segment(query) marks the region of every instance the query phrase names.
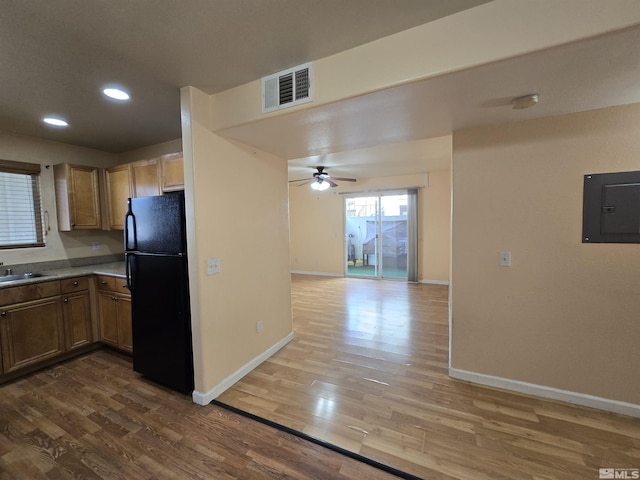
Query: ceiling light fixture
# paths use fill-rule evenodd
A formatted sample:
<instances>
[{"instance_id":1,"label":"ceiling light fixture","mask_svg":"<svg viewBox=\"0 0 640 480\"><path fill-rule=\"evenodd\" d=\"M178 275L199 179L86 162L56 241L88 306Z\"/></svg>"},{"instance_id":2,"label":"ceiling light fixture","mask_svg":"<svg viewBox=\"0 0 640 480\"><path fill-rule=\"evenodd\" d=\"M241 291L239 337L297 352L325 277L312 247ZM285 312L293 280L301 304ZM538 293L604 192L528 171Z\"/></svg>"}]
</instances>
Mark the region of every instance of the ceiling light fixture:
<instances>
[{"instance_id":1,"label":"ceiling light fixture","mask_svg":"<svg viewBox=\"0 0 640 480\"><path fill-rule=\"evenodd\" d=\"M106 88L102 90L104 94L105 95L113 99L121 101L125 101L130 99L130 95L125 91L121 89L117 88Z\"/></svg>"},{"instance_id":2,"label":"ceiling light fixture","mask_svg":"<svg viewBox=\"0 0 640 480\"><path fill-rule=\"evenodd\" d=\"M327 182L321 179L317 180L319 181L314 182L310 185L312 189L318 191L322 191L327 190L330 186L329 182Z\"/></svg>"},{"instance_id":3,"label":"ceiling light fixture","mask_svg":"<svg viewBox=\"0 0 640 480\"><path fill-rule=\"evenodd\" d=\"M533 106L537 104L539 99L538 94L529 94L520 97L514 98L511 102L513 109L525 109Z\"/></svg>"},{"instance_id":4,"label":"ceiling light fixture","mask_svg":"<svg viewBox=\"0 0 640 480\"><path fill-rule=\"evenodd\" d=\"M56 117L45 117L41 120L45 123L51 126L60 127L65 127L69 126L68 122L60 118Z\"/></svg>"}]
</instances>

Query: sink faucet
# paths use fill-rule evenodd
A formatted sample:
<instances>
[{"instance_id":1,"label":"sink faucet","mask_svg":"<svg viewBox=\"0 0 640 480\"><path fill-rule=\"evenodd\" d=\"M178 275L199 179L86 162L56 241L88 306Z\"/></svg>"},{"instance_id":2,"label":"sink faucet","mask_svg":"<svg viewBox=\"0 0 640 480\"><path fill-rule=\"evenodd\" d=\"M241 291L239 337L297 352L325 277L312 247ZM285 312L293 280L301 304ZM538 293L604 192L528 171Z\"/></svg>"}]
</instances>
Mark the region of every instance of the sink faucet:
<instances>
[{"instance_id":1,"label":"sink faucet","mask_svg":"<svg viewBox=\"0 0 640 480\"><path fill-rule=\"evenodd\" d=\"M5 276L12 275L12 273L13 273L11 268L7 268L5 271Z\"/></svg>"}]
</instances>

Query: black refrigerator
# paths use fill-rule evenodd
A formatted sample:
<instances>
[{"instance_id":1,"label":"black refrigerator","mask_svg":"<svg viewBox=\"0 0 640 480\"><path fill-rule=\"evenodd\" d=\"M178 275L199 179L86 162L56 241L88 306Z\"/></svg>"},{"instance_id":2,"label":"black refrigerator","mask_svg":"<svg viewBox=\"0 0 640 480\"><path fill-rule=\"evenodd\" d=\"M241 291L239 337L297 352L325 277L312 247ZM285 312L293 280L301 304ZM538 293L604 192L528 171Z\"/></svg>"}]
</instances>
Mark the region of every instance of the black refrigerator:
<instances>
[{"instance_id":1,"label":"black refrigerator","mask_svg":"<svg viewBox=\"0 0 640 480\"><path fill-rule=\"evenodd\" d=\"M184 195L182 191L160 196L129 198L124 231L126 277L132 300L133 368L150 380L182 393L191 394L194 388L193 362L187 260Z\"/></svg>"}]
</instances>

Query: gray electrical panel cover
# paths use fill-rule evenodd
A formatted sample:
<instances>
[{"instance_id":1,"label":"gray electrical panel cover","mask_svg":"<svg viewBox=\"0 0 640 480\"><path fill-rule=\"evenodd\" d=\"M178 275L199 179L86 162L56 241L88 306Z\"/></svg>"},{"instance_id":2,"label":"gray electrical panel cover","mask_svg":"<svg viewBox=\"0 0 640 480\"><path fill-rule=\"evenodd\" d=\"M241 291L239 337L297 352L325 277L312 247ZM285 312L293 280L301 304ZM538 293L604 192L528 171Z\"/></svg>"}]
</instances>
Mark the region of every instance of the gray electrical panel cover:
<instances>
[{"instance_id":1,"label":"gray electrical panel cover","mask_svg":"<svg viewBox=\"0 0 640 480\"><path fill-rule=\"evenodd\" d=\"M640 243L640 171L624 172L584 175L583 222L582 243Z\"/></svg>"}]
</instances>

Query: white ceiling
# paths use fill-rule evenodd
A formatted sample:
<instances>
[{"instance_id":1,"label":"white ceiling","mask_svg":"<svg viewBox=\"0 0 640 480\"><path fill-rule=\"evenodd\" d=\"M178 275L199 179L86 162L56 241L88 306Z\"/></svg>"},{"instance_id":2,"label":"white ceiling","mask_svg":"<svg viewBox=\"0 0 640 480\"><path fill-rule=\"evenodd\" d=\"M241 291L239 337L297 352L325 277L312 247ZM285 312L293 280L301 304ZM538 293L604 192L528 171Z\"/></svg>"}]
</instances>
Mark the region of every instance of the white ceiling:
<instances>
[{"instance_id":1,"label":"white ceiling","mask_svg":"<svg viewBox=\"0 0 640 480\"><path fill-rule=\"evenodd\" d=\"M132 0L3 0L0 4L0 58L2 86L0 90L0 130L24 134L114 152L121 152L181 137L179 88L190 85L212 94L308 61L316 60L483 3L487 0ZM114 103L101 96L101 86L111 83L120 84L132 93L132 101L126 105ZM70 127L63 130L43 126L40 120L45 114L59 114L69 120Z\"/></svg>"}]
</instances>

